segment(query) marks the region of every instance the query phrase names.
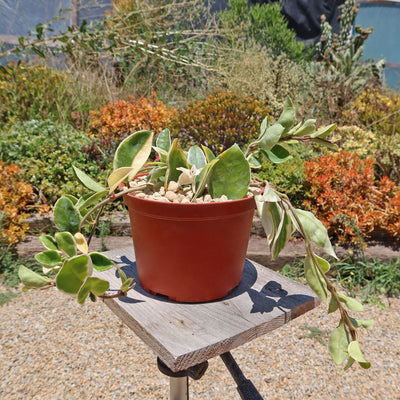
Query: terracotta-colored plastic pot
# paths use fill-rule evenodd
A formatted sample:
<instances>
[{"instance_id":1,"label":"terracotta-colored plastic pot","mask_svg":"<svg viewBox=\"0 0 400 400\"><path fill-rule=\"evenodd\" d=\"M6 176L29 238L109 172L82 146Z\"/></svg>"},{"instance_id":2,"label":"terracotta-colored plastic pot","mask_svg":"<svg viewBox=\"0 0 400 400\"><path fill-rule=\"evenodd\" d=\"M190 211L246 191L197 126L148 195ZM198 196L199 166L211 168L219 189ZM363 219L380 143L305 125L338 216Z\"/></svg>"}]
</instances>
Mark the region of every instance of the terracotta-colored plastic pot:
<instances>
[{"instance_id":1,"label":"terracotta-colored plastic pot","mask_svg":"<svg viewBox=\"0 0 400 400\"><path fill-rule=\"evenodd\" d=\"M218 299L230 293L232 289L241 282L255 205L253 198L248 198L218 203L192 204L166 203L144 199L128 194L123 197L129 211L139 282L144 289L153 294L161 294L167 296L172 300L183 302L203 302Z\"/></svg>"}]
</instances>

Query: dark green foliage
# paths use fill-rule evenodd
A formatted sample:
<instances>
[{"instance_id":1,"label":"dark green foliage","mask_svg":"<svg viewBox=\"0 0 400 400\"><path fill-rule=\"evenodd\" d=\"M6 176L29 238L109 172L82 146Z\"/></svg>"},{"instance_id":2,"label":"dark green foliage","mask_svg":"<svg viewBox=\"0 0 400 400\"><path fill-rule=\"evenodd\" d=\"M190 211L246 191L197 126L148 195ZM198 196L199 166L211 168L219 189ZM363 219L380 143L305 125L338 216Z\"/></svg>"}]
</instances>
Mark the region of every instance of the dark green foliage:
<instances>
[{"instance_id":1,"label":"dark green foliage","mask_svg":"<svg viewBox=\"0 0 400 400\"><path fill-rule=\"evenodd\" d=\"M81 150L85 146L89 146L91 142L85 133L80 132L66 124L57 124L50 121L41 121L33 120L22 123L18 123L8 130L1 133L0 152L0 158L7 163L14 163L20 166L24 173L26 179L52 204L62 193L79 194L82 190L74 183L72 164L83 170L94 178L100 180L106 177L102 170L103 166L92 160Z\"/></svg>"},{"instance_id":2,"label":"dark green foliage","mask_svg":"<svg viewBox=\"0 0 400 400\"><path fill-rule=\"evenodd\" d=\"M354 260L350 257L332 265L337 272L336 277L342 284L346 288L353 293L360 292L367 302L371 296L385 294L390 297L400 296L400 257L394 260L384 261L376 259L366 259Z\"/></svg>"},{"instance_id":3,"label":"dark green foliage","mask_svg":"<svg viewBox=\"0 0 400 400\"><path fill-rule=\"evenodd\" d=\"M287 195L294 206L299 207L302 205L305 195L306 188L304 184L306 176L304 162L306 158L306 151L311 158L313 152L309 146L305 150L302 148L293 153L293 158L287 162L279 164L275 164L266 160L263 164L262 170L256 174L261 180L266 180L277 190Z\"/></svg>"},{"instance_id":4,"label":"dark green foliage","mask_svg":"<svg viewBox=\"0 0 400 400\"><path fill-rule=\"evenodd\" d=\"M281 14L279 2L267 4L256 4L248 6L247 0L230 0L228 4L231 9L221 13L221 19L228 28L238 31L242 30L244 36L243 39L245 41L251 38L257 43L270 50L271 53L275 58L284 53L292 60L300 60L304 58L303 51L303 44L295 40L296 32L288 28L288 23L284 16Z\"/></svg>"},{"instance_id":5,"label":"dark green foliage","mask_svg":"<svg viewBox=\"0 0 400 400\"><path fill-rule=\"evenodd\" d=\"M219 153L236 143L241 147L248 143L259 135L260 125L263 119L267 116L269 109L266 104L248 97L243 97L233 93L213 92L206 100L189 103L187 107L177 115L174 122L172 131L173 135L178 136L182 143L189 144L195 143L204 145L212 149L214 153Z\"/></svg>"}]
</instances>

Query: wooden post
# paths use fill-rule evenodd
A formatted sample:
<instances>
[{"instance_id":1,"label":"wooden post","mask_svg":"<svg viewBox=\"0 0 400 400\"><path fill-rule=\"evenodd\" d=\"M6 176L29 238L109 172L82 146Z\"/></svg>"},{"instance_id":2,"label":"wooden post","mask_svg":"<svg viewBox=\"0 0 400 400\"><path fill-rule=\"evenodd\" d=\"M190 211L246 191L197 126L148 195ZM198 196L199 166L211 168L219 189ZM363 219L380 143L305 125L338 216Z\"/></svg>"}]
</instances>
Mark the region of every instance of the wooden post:
<instances>
[{"instance_id":1,"label":"wooden post","mask_svg":"<svg viewBox=\"0 0 400 400\"><path fill-rule=\"evenodd\" d=\"M70 19L70 25L72 26L76 25L75 26L79 25L79 0L70 0L70 6L71 10Z\"/></svg>"}]
</instances>

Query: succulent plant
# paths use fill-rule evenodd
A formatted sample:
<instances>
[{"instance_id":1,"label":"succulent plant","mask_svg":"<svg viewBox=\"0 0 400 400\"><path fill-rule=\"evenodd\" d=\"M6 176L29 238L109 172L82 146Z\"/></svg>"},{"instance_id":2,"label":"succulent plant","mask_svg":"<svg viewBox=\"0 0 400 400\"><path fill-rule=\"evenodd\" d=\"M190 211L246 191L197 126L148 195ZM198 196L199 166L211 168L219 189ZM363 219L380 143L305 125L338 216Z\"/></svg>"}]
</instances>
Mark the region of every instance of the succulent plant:
<instances>
[{"instance_id":1,"label":"succulent plant","mask_svg":"<svg viewBox=\"0 0 400 400\"><path fill-rule=\"evenodd\" d=\"M363 311L361 303L337 291L326 275L330 267L329 262L314 252L312 244L319 246L330 257L336 257L325 227L311 212L294 208L285 194L280 193L267 183L252 179L251 170L260 168L260 158L265 157L275 163L287 162L291 157L289 149L291 144L313 142L333 147L326 137L336 128L333 124L317 130L314 118L295 124L295 108L289 98L277 122L271 125L267 117L263 120L258 138L243 149L235 144L217 156L206 146L192 146L187 152L182 149L177 139L172 141L168 128L164 130L154 139L152 131L139 131L132 134L121 142L116 151L112 171L108 178L107 187L95 181L78 168L74 168L76 179L88 189L91 193L78 199L71 196L62 196L54 206L54 221L59 231L53 236L43 235L39 238L47 250L36 255L36 260L43 265L46 276L40 276L21 265L20 277L26 289L56 286L60 290L74 296L82 304L87 298L125 296L135 283L117 267L122 281L119 293L108 295L109 282L92 276L93 268L100 271L113 267L113 262L102 253L89 253L88 246L91 236L86 240L81 232L85 225L95 226L105 206L128 193L138 194L149 188L167 191L172 182L182 187L188 187L192 194L190 201L194 202L206 192L211 200L225 196L227 201L244 198L252 193L267 236L272 258L277 258L296 230L305 240L306 252L304 268L308 284L323 301L327 301L330 293L328 313L339 310L340 318L338 326L330 335L329 350L335 364L341 364L348 360L345 370L356 361L365 369L371 365L363 358L357 338L359 327L369 328L373 322L358 320L350 317L347 308L354 311ZM139 175L141 179L131 186L131 182ZM157 152L157 157L151 157L153 151Z\"/></svg>"}]
</instances>

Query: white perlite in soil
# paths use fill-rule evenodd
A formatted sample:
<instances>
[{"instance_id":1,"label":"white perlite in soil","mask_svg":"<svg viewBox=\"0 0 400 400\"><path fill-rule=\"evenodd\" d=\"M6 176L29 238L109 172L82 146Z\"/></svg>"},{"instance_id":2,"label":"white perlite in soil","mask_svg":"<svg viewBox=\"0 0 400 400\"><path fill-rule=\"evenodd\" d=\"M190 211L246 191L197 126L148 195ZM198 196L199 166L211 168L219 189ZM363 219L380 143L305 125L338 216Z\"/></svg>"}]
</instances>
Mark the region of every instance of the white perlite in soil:
<instances>
[{"instance_id":1,"label":"white perlite in soil","mask_svg":"<svg viewBox=\"0 0 400 400\"><path fill-rule=\"evenodd\" d=\"M176 181L169 181L167 190L162 183L152 186L154 187L148 186L141 190L141 187L145 186L146 177L141 177L129 183L131 189L138 188L138 192L133 192L132 194L137 197L157 201L175 203L190 203L194 194L191 185L180 186ZM206 194L197 198L193 203L208 203L229 201L228 200L227 196L223 195L219 198L212 198L210 194ZM250 192L248 196L253 196Z\"/></svg>"}]
</instances>

